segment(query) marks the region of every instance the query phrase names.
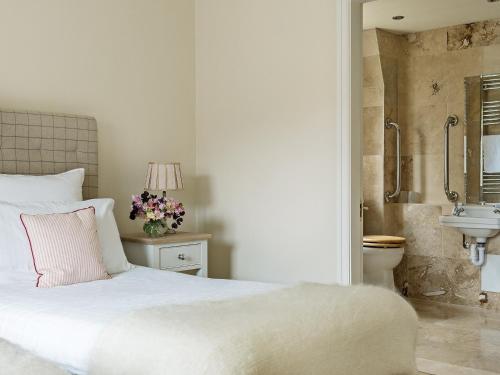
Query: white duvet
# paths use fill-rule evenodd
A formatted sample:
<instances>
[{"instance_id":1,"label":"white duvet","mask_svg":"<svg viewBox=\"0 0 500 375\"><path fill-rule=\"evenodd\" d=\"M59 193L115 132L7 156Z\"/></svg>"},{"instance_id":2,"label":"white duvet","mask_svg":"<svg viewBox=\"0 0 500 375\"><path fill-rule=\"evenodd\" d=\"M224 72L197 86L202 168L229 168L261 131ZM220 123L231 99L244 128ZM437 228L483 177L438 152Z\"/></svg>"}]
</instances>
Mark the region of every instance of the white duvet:
<instances>
[{"instance_id":1,"label":"white duvet","mask_svg":"<svg viewBox=\"0 0 500 375\"><path fill-rule=\"evenodd\" d=\"M137 267L116 276L112 279L47 289L34 287L32 280L15 280L11 277L0 277L0 337L18 345L44 358L57 363L74 374L85 374L88 369L91 351L100 333L113 319L132 311L154 306L173 304L186 304L198 301L218 300L264 293L281 288L280 285L229 280L206 279L169 272Z\"/></svg>"}]
</instances>

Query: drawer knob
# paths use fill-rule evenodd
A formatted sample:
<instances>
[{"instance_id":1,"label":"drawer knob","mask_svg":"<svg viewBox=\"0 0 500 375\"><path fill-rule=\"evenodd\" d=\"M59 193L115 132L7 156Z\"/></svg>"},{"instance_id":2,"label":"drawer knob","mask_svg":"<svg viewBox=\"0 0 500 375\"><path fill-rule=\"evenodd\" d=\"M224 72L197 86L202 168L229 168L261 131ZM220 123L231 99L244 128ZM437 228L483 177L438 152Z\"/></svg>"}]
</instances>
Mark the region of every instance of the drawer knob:
<instances>
[{"instance_id":1,"label":"drawer knob","mask_svg":"<svg viewBox=\"0 0 500 375\"><path fill-rule=\"evenodd\" d=\"M179 253L181 254L178 254L178 259L181 260L185 260L185 255L183 253Z\"/></svg>"}]
</instances>

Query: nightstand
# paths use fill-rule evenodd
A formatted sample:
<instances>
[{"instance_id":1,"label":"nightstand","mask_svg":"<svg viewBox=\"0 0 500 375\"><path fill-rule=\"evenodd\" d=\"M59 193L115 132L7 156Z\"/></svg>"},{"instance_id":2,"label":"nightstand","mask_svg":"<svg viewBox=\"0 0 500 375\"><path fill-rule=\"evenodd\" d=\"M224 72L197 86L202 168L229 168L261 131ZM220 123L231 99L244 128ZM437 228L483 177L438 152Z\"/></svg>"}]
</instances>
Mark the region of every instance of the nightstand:
<instances>
[{"instance_id":1,"label":"nightstand","mask_svg":"<svg viewBox=\"0 0 500 375\"><path fill-rule=\"evenodd\" d=\"M121 236L122 241L126 255L130 263L153 268L178 272L189 271L196 271L197 276L207 277L207 241L211 238L211 234L183 232L179 232L161 237L153 238L149 237L143 233Z\"/></svg>"}]
</instances>

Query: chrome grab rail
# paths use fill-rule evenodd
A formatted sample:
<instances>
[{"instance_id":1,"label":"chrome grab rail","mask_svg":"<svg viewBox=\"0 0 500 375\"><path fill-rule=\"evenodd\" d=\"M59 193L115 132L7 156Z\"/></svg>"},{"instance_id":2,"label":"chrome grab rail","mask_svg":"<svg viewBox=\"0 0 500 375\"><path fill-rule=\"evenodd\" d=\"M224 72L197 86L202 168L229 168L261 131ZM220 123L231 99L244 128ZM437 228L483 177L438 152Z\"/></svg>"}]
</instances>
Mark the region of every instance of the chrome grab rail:
<instances>
[{"instance_id":1,"label":"chrome grab rail","mask_svg":"<svg viewBox=\"0 0 500 375\"><path fill-rule=\"evenodd\" d=\"M450 126L453 127L457 125L459 121L458 117L455 115L449 115L444 126L444 189L447 199L451 202L457 202L459 195L456 191L450 191L449 182L449 130Z\"/></svg>"},{"instance_id":2,"label":"chrome grab rail","mask_svg":"<svg viewBox=\"0 0 500 375\"><path fill-rule=\"evenodd\" d=\"M399 196L401 189L401 137L400 126L396 123L392 121L388 118L385 123L385 129L389 129L393 127L395 128L397 133L396 144L396 157L397 161L396 170L396 188L394 192L386 192L384 194L386 202L389 202L390 200Z\"/></svg>"}]
</instances>

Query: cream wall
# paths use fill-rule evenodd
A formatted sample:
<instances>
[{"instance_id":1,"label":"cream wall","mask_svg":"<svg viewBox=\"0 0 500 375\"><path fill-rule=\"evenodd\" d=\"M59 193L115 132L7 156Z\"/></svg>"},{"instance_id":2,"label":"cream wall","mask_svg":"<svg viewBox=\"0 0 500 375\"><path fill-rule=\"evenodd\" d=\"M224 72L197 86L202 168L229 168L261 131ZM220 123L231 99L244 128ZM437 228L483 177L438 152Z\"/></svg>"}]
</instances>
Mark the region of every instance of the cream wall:
<instances>
[{"instance_id":1,"label":"cream wall","mask_svg":"<svg viewBox=\"0 0 500 375\"><path fill-rule=\"evenodd\" d=\"M72 113L96 116L98 123L100 178L100 195L114 197L117 201L116 214L121 230L139 228L128 220L129 195L142 189L146 163L150 160L176 160L182 163L187 190L174 196L181 198L190 211L187 228L194 225L194 176L195 166L194 85L194 0L43 0L0 0L1 21L0 26L0 107L7 108Z\"/></svg>"},{"instance_id":2,"label":"cream wall","mask_svg":"<svg viewBox=\"0 0 500 375\"><path fill-rule=\"evenodd\" d=\"M176 160L182 163L187 189L178 195L189 209L187 230L195 227L195 205L198 205L199 228L215 234L209 250L211 276L278 281L312 280L336 282L336 255L339 181L334 162L339 154L336 137L336 2L329 0L198 0L178 0L43 0L0 0L2 19L0 23L0 107L93 115L98 119L100 196L113 196L117 201L116 214L121 231L138 230L139 224L128 221L129 195L142 189L146 161L152 160Z\"/></svg>"},{"instance_id":3,"label":"cream wall","mask_svg":"<svg viewBox=\"0 0 500 375\"><path fill-rule=\"evenodd\" d=\"M196 119L199 222L200 228L215 234L208 250L211 276L220 276L271 281L313 280L327 282L336 282L336 240L339 229L336 219L338 186L334 161L338 154L335 146L336 118L336 2L329 0L210 0L198 0L196 6Z\"/></svg>"}]
</instances>

